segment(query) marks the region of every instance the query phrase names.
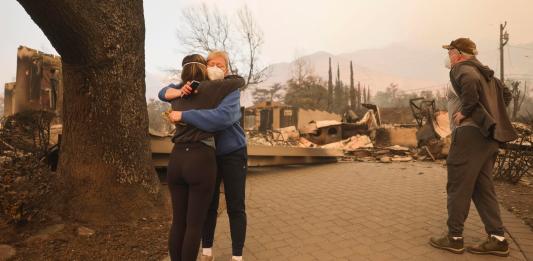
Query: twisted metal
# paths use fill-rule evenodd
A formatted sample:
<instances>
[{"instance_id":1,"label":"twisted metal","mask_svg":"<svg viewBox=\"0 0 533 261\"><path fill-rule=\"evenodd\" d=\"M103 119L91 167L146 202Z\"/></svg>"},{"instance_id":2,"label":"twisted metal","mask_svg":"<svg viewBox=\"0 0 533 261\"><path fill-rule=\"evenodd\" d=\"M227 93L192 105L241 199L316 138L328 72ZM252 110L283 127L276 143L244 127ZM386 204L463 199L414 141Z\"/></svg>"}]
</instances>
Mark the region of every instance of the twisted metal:
<instances>
[{"instance_id":1,"label":"twisted metal","mask_svg":"<svg viewBox=\"0 0 533 261\"><path fill-rule=\"evenodd\" d=\"M533 171L533 132L531 126L515 125L515 127L519 134L519 138L515 141L504 145L500 151L497 158L494 171L494 179L503 180L515 184L519 182L523 177L529 174Z\"/></svg>"}]
</instances>

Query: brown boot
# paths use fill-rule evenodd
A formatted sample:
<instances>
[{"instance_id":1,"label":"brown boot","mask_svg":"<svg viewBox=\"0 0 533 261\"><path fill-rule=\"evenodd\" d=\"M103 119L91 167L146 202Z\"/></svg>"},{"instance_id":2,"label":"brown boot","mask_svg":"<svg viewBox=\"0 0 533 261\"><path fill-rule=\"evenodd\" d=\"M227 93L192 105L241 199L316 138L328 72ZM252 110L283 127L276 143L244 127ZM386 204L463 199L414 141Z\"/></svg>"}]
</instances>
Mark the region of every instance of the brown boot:
<instances>
[{"instance_id":1,"label":"brown boot","mask_svg":"<svg viewBox=\"0 0 533 261\"><path fill-rule=\"evenodd\" d=\"M490 236L489 236L486 241L483 242L477 245L473 246L467 248L468 252L475 254L486 255L494 255L504 257L508 257L510 252L507 240L500 241L494 237Z\"/></svg>"},{"instance_id":2,"label":"brown boot","mask_svg":"<svg viewBox=\"0 0 533 261\"><path fill-rule=\"evenodd\" d=\"M459 239L453 239L453 237L448 235L441 237L434 237L430 238L430 245L436 248L437 248L449 251L455 254L461 254L465 251L463 238Z\"/></svg>"}]
</instances>

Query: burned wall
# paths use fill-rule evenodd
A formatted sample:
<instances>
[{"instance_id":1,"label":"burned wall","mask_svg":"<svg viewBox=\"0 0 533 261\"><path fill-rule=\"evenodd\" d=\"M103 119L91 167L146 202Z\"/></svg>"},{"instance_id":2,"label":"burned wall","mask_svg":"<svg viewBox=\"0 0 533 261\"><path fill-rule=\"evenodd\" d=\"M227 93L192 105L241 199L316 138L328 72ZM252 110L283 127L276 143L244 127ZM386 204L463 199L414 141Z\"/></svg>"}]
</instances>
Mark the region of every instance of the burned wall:
<instances>
[{"instance_id":1,"label":"burned wall","mask_svg":"<svg viewBox=\"0 0 533 261\"><path fill-rule=\"evenodd\" d=\"M14 82L12 83L7 83L5 84L4 93L4 116L9 116L13 114L15 104L14 97L15 88L15 84Z\"/></svg>"},{"instance_id":2,"label":"burned wall","mask_svg":"<svg viewBox=\"0 0 533 261\"><path fill-rule=\"evenodd\" d=\"M43 53L33 49L22 46L19 46L17 54L17 67L16 80L12 101L14 105L10 113L15 113L27 110L44 110L56 112L58 116L62 115L63 93L62 66L60 57Z\"/></svg>"}]
</instances>

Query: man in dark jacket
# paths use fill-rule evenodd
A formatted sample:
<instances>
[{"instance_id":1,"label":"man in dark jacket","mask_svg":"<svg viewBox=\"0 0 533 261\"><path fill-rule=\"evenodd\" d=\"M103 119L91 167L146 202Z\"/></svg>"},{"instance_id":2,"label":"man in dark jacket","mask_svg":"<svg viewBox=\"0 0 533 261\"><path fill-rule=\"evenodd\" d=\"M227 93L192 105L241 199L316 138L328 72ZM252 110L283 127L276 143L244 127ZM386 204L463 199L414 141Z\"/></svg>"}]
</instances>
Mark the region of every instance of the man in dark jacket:
<instances>
[{"instance_id":1,"label":"man in dark jacket","mask_svg":"<svg viewBox=\"0 0 533 261\"><path fill-rule=\"evenodd\" d=\"M471 199L474 202L488 235L487 240L478 245L469 247L468 251L475 254L489 254L501 256L509 256L508 243L504 236L504 230L492 179L492 173L500 143L511 141L517 137L506 112L506 107L510 101L510 92L500 80L494 77L494 71L479 62L476 57L477 52L475 43L467 38L460 38L442 47L448 50L450 74L450 80L454 89L449 91L448 110L451 117L452 142L447 160L448 180L447 184L448 234L443 237L434 237L430 238L430 244L435 247L459 254L464 252L463 234L464 224L468 215Z\"/></svg>"}]
</instances>

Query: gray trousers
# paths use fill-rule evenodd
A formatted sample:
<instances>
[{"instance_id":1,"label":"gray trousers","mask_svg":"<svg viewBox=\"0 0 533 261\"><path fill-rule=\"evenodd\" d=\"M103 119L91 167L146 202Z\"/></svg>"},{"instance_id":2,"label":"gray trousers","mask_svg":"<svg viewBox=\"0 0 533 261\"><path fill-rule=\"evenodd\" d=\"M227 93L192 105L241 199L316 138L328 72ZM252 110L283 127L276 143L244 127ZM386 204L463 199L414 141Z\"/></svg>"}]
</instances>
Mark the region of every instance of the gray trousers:
<instances>
[{"instance_id":1,"label":"gray trousers","mask_svg":"<svg viewBox=\"0 0 533 261\"><path fill-rule=\"evenodd\" d=\"M452 135L452 142L447 160L448 181L447 184L447 200L448 218L447 222L449 235L454 236L462 236L465 222L467 219L472 199L484 224L487 235L495 235L504 236L504 230L500 215L499 205L496 196L492 179L492 173L498 151L498 143L492 139L484 137L477 127L464 126L456 129Z\"/></svg>"}]
</instances>

